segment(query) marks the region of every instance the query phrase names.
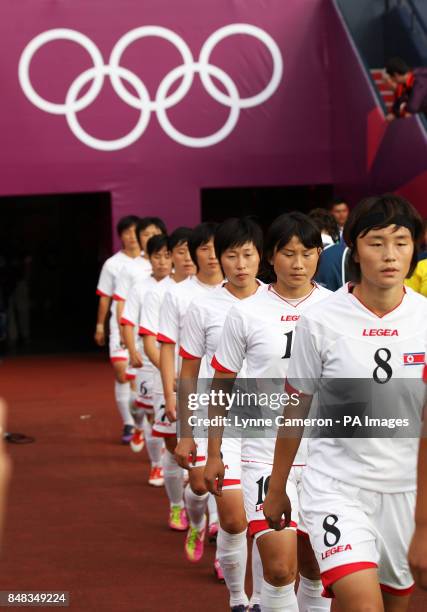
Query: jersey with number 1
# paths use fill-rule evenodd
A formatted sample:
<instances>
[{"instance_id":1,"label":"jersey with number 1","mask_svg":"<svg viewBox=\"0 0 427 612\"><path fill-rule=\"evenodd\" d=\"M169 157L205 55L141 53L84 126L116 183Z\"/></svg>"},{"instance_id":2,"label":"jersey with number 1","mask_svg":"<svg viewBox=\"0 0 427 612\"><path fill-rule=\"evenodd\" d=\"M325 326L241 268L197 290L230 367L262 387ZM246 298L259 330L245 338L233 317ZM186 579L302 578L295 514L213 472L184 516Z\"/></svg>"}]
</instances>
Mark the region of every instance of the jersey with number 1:
<instances>
[{"instance_id":1,"label":"jersey with number 1","mask_svg":"<svg viewBox=\"0 0 427 612\"><path fill-rule=\"evenodd\" d=\"M295 342L287 376L287 388L311 395L317 391L326 392L333 382L339 379L361 379L357 386L349 387L342 384L341 401L331 404L342 412L341 429L344 417L352 415L352 405L345 401L347 396L362 415L362 425L366 422L361 407L370 406L372 411L380 410L383 417L408 417L408 422L416 424L422 413L425 389L421 378L424 365L427 341L427 300L408 288L404 289L402 300L398 306L381 317L375 314L354 295L352 286L347 284L332 295L322 309L322 304L316 305L303 314L297 324ZM375 428L369 437L321 437L309 440L307 465L332 478L362 488L384 493L404 492L416 489L416 470L418 439L411 427L409 437L402 437L403 430L381 428L381 437L375 437ZM334 413L336 420L340 422L340 414Z\"/></svg>"},{"instance_id":2,"label":"jersey with number 1","mask_svg":"<svg viewBox=\"0 0 427 612\"><path fill-rule=\"evenodd\" d=\"M300 300L287 300L278 294L271 285L265 291L259 291L253 296L242 301L231 308L226 319L223 331L212 361L213 368L220 371L238 373L246 359L246 375L248 379L257 379L258 394L264 388L266 393L279 390L284 393L284 383L291 354L296 323L305 309L311 305L331 295L330 291L315 284L309 294ZM271 429L265 438L260 437L252 438L245 434L242 445L242 460L269 463L273 463L275 440L275 430ZM304 452L302 448L295 462L302 465L305 461ZM276 414L281 415L284 407L277 407Z\"/></svg>"}]
</instances>

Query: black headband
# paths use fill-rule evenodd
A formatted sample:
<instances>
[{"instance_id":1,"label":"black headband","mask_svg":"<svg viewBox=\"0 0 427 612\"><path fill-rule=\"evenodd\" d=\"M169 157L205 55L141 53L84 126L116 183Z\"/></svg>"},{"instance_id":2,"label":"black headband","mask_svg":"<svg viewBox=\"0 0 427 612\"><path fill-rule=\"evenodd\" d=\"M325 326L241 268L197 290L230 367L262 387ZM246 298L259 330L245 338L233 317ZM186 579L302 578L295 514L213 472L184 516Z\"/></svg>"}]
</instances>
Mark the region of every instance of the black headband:
<instances>
[{"instance_id":1,"label":"black headband","mask_svg":"<svg viewBox=\"0 0 427 612\"><path fill-rule=\"evenodd\" d=\"M393 225L405 227L410 230L412 237L414 234L414 225L412 221L401 214L397 214L391 217L383 212L377 212L375 213L371 213L359 219L359 220L352 229L350 237L353 246L355 245L357 237L365 230L369 230L380 226Z\"/></svg>"}]
</instances>

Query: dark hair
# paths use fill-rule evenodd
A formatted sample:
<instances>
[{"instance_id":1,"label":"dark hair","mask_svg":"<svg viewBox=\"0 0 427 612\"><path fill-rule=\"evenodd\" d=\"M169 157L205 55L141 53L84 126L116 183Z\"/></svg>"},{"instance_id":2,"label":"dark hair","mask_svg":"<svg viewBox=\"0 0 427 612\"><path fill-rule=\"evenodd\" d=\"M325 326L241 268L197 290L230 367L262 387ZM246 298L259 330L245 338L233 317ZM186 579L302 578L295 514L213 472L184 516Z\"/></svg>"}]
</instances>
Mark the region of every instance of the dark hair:
<instances>
[{"instance_id":1,"label":"dark hair","mask_svg":"<svg viewBox=\"0 0 427 612\"><path fill-rule=\"evenodd\" d=\"M118 222L116 227L117 233L120 237L122 233L128 229L133 226L137 226L139 222L140 218L134 215L130 215L128 216L122 217Z\"/></svg>"},{"instance_id":2,"label":"dark hair","mask_svg":"<svg viewBox=\"0 0 427 612\"><path fill-rule=\"evenodd\" d=\"M422 238L423 224L421 217L411 203L404 198L393 194L385 194L381 196L375 196L366 198L360 201L356 207L352 210L345 226L343 236L346 243L350 247L349 267L349 271L352 278L358 283L361 278L361 273L360 264L354 260L354 256L357 251L357 237L364 237L371 229L381 229L389 226L395 224L396 217L404 218L409 223L411 235L414 242L414 251L407 277L411 276L417 264L418 258L418 250L419 244ZM383 221L371 225L358 232L357 228L367 215L379 215L384 217Z\"/></svg>"},{"instance_id":3,"label":"dark hair","mask_svg":"<svg viewBox=\"0 0 427 612\"><path fill-rule=\"evenodd\" d=\"M403 75L410 71L410 67L402 58L398 57L391 57L386 63L385 67L386 71L390 76L394 76L396 74Z\"/></svg>"},{"instance_id":4,"label":"dark hair","mask_svg":"<svg viewBox=\"0 0 427 612\"><path fill-rule=\"evenodd\" d=\"M216 231L219 223L208 222L204 222L196 226L193 230L188 240L188 246L190 255L198 270L199 270L196 253L197 248L207 243L215 237Z\"/></svg>"},{"instance_id":5,"label":"dark hair","mask_svg":"<svg viewBox=\"0 0 427 612\"><path fill-rule=\"evenodd\" d=\"M348 208L348 204L345 198L340 196L337 196L332 199L329 204L328 209L331 210L336 206L338 205L345 204Z\"/></svg>"},{"instance_id":6,"label":"dark hair","mask_svg":"<svg viewBox=\"0 0 427 612\"><path fill-rule=\"evenodd\" d=\"M237 247L242 246L247 243L253 243L261 259L262 256L263 234L261 228L257 223L248 217L242 218L230 218L221 223L218 228L215 235L214 243L216 255L219 261L224 251L233 247Z\"/></svg>"},{"instance_id":7,"label":"dark hair","mask_svg":"<svg viewBox=\"0 0 427 612\"><path fill-rule=\"evenodd\" d=\"M339 228L337 223L335 219L331 213L324 209L320 208L315 208L309 212L309 216L316 225L321 233L323 231L331 236L334 242L337 242L339 239Z\"/></svg>"},{"instance_id":8,"label":"dark hair","mask_svg":"<svg viewBox=\"0 0 427 612\"><path fill-rule=\"evenodd\" d=\"M160 235L155 235L150 238L147 243L147 253L150 258L154 253L158 252L165 247L169 250L168 245L168 240L167 236L163 234L158 234Z\"/></svg>"},{"instance_id":9,"label":"dark hair","mask_svg":"<svg viewBox=\"0 0 427 612\"><path fill-rule=\"evenodd\" d=\"M166 226L163 220L158 217L147 216L147 217L140 218L136 229L137 235L151 225L155 226L160 230L162 234L166 235L167 231Z\"/></svg>"},{"instance_id":10,"label":"dark hair","mask_svg":"<svg viewBox=\"0 0 427 612\"><path fill-rule=\"evenodd\" d=\"M187 227L178 227L169 235L168 240L168 247L171 252L175 247L183 244L188 243L190 237L193 230Z\"/></svg>"},{"instance_id":11,"label":"dark hair","mask_svg":"<svg viewBox=\"0 0 427 612\"><path fill-rule=\"evenodd\" d=\"M308 249L315 248L322 249L323 245L320 231L316 225L306 214L297 211L283 214L276 218L268 230L265 242L265 251L264 268L267 272L265 278L270 280L276 277L270 261L276 251L284 247L294 236L298 238L303 245Z\"/></svg>"}]
</instances>

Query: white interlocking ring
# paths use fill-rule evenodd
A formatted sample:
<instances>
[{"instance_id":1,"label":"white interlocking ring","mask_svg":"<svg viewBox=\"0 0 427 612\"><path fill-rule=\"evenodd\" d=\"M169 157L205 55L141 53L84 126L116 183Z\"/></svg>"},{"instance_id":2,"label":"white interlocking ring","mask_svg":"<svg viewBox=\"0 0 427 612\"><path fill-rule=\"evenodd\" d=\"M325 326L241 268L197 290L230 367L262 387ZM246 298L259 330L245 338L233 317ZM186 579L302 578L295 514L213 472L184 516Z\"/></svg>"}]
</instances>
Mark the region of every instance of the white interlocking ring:
<instances>
[{"instance_id":1,"label":"white interlocking ring","mask_svg":"<svg viewBox=\"0 0 427 612\"><path fill-rule=\"evenodd\" d=\"M75 30L60 28L43 32L30 41L21 55L18 72L20 84L25 95L36 107L51 114L64 115L73 134L85 145L98 150L107 151L119 150L129 146L138 140L148 125L152 111L156 113L160 125L169 137L183 146L200 148L212 146L227 138L237 124L240 110L260 105L272 96L279 86L283 73L283 61L279 47L270 35L260 28L251 24L237 23L220 28L208 37L201 49L198 61L194 61L191 51L183 39L171 30L160 26L144 26L133 29L121 37L112 49L108 64L104 64L102 54L94 43L85 35ZM87 51L93 62L93 66L79 75L70 86L63 104L54 103L41 97L35 90L30 79L30 67L34 54L46 43L62 39L78 43ZM209 59L216 45L225 38L236 34L243 34L255 37L266 46L272 56L273 68L271 79L262 91L254 95L241 98L234 82L224 70L210 63ZM86 108L95 100L102 88L105 76L109 76L113 88L122 101L141 112L137 123L127 135L113 140L102 140L88 134L78 122L77 113ZM194 137L182 133L172 125L166 111L182 101L192 86L195 74L199 74L204 88L216 101L230 109L226 122L218 131L208 136ZM169 72L159 84L154 100L150 99L146 86L136 74L120 65L124 51L135 41L146 37L159 37L174 45L180 54L183 63ZM213 82L212 77L220 81L227 91L222 93ZM170 88L178 79L182 79L176 90L169 94ZM86 93L78 97L83 87L92 80L91 84ZM123 79L133 87L136 94L130 92L123 84Z\"/></svg>"}]
</instances>

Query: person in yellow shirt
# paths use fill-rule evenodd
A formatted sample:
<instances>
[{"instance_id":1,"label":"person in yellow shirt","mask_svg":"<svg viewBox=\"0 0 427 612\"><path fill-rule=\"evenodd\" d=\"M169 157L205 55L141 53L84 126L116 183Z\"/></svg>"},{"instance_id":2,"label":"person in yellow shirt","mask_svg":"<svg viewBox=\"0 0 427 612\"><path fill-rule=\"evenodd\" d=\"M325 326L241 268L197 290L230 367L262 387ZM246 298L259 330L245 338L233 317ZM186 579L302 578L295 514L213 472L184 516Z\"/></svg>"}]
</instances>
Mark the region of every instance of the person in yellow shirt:
<instances>
[{"instance_id":1,"label":"person in yellow shirt","mask_svg":"<svg viewBox=\"0 0 427 612\"><path fill-rule=\"evenodd\" d=\"M422 259L424 260L419 261L413 274L410 278L405 280L405 284L410 287L417 292L427 297L427 259Z\"/></svg>"}]
</instances>

